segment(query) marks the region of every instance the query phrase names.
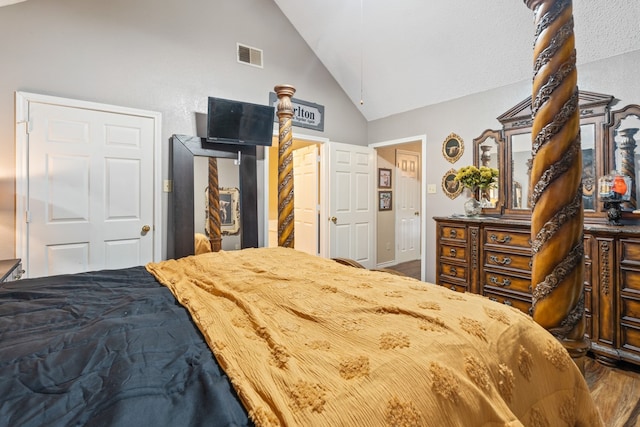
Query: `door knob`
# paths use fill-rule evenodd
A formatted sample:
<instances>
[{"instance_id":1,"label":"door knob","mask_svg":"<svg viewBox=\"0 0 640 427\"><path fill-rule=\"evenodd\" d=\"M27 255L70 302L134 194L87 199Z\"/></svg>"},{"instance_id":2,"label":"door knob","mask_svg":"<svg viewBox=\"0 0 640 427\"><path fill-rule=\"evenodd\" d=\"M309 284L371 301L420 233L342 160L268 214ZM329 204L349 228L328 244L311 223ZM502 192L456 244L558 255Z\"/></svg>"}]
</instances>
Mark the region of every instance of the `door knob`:
<instances>
[{"instance_id":1,"label":"door knob","mask_svg":"<svg viewBox=\"0 0 640 427\"><path fill-rule=\"evenodd\" d=\"M330 217L329 220L333 222L335 225L337 222L337 218L334 216Z\"/></svg>"},{"instance_id":2,"label":"door knob","mask_svg":"<svg viewBox=\"0 0 640 427\"><path fill-rule=\"evenodd\" d=\"M145 234L150 231L150 226L148 225L144 225L141 230L143 235L144 234Z\"/></svg>"},{"instance_id":3,"label":"door knob","mask_svg":"<svg viewBox=\"0 0 640 427\"><path fill-rule=\"evenodd\" d=\"M418 212L414 212L415 217L416 216L419 216L421 214Z\"/></svg>"}]
</instances>

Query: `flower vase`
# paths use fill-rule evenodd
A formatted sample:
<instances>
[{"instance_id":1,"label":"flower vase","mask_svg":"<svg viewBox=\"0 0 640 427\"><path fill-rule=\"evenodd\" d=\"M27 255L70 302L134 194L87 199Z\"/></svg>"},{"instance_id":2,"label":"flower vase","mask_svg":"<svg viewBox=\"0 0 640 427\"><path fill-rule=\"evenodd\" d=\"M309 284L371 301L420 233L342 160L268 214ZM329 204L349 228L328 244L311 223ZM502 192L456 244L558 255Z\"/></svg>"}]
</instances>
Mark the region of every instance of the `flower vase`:
<instances>
[{"instance_id":1,"label":"flower vase","mask_svg":"<svg viewBox=\"0 0 640 427\"><path fill-rule=\"evenodd\" d=\"M480 202L476 199L474 194L472 193L471 197L467 200L464 204L465 215L471 217L479 215L481 211L481 207Z\"/></svg>"},{"instance_id":2,"label":"flower vase","mask_svg":"<svg viewBox=\"0 0 640 427\"><path fill-rule=\"evenodd\" d=\"M488 208L493 208L494 206L489 197L489 189L485 189L481 188L480 191L480 205L481 209Z\"/></svg>"}]
</instances>

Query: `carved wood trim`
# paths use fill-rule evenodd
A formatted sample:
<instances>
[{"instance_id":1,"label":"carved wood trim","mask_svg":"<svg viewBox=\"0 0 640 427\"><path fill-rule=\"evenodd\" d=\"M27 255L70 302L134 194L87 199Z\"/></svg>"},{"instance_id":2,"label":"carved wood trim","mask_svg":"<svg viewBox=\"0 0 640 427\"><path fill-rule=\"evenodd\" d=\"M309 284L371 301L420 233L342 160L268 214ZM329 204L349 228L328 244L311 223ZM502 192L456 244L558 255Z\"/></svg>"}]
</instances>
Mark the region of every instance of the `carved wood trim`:
<instances>
[{"instance_id":1,"label":"carved wood trim","mask_svg":"<svg viewBox=\"0 0 640 427\"><path fill-rule=\"evenodd\" d=\"M294 220L293 155L292 121L293 109L291 98L295 92L295 88L290 85L279 85L274 88L279 100L277 107L277 114L279 121L279 148L278 171L278 246L294 248Z\"/></svg>"},{"instance_id":2,"label":"carved wood trim","mask_svg":"<svg viewBox=\"0 0 640 427\"><path fill-rule=\"evenodd\" d=\"M532 244L535 249L532 262L533 306L533 318L560 340L575 359L581 358L586 352L588 345L585 335L583 300L584 284L583 279L584 261L582 186L581 182L582 162L579 133L580 115L578 104L578 96L575 45L571 0L526 0L526 5L534 10L536 28L535 33L532 101L531 105L533 118L532 133L533 159L530 175L532 193L530 199L532 207L531 230ZM577 200L577 209L563 209L575 205Z\"/></svg>"}]
</instances>

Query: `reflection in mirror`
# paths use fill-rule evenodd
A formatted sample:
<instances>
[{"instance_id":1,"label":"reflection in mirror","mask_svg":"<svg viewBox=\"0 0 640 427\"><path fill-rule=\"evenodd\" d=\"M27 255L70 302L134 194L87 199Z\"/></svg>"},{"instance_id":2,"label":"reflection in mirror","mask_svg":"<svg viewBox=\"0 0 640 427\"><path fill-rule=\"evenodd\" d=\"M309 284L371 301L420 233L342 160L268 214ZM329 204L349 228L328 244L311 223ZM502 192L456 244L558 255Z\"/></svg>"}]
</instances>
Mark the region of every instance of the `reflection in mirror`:
<instances>
[{"instance_id":1,"label":"reflection in mirror","mask_svg":"<svg viewBox=\"0 0 640 427\"><path fill-rule=\"evenodd\" d=\"M480 166L484 166L496 169L499 169L499 150L499 145L497 140L493 137L488 137L479 145L480 153ZM484 190L485 194L481 194L481 198L488 200L488 205L483 207L495 208L499 200L499 184L496 184L495 187Z\"/></svg>"},{"instance_id":2,"label":"reflection in mirror","mask_svg":"<svg viewBox=\"0 0 640 427\"><path fill-rule=\"evenodd\" d=\"M239 202L239 167L234 159L217 158L219 195L220 201L220 218L222 237L221 250L234 250L242 248ZM209 184L209 157L199 156L194 156L194 231L210 238L209 227L209 204L208 200Z\"/></svg>"},{"instance_id":3,"label":"reflection in mirror","mask_svg":"<svg viewBox=\"0 0 640 427\"><path fill-rule=\"evenodd\" d=\"M595 141L595 124L592 123L580 125L583 172L582 176L583 196L583 210L595 210L595 191L597 179L596 174L596 167L594 159Z\"/></svg>"},{"instance_id":4,"label":"reflection in mirror","mask_svg":"<svg viewBox=\"0 0 640 427\"><path fill-rule=\"evenodd\" d=\"M504 189L504 141L502 132L498 130L486 129L481 135L473 140L474 164L478 168L487 167L498 171L497 179L494 182L492 188L485 188L479 189L477 195L480 200L483 214L490 215L501 215L505 206L504 201L505 194Z\"/></svg>"},{"instance_id":5,"label":"reflection in mirror","mask_svg":"<svg viewBox=\"0 0 640 427\"><path fill-rule=\"evenodd\" d=\"M529 196L529 180L532 157L531 152L531 133L515 134L511 136L511 163L512 182L511 197L512 209L529 209L530 205L528 200Z\"/></svg>"},{"instance_id":6,"label":"reflection in mirror","mask_svg":"<svg viewBox=\"0 0 640 427\"><path fill-rule=\"evenodd\" d=\"M637 134L640 129L640 115L630 114L623 118L614 130L615 158L614 166L616 170L632 178L632 184L631 199L627 202L622 203L622 210L634 210L638 208L637 200L639 199L638 188L636 184L640 178L640 154L637 142L638 135Z\"/></svg>"}]
</instances>

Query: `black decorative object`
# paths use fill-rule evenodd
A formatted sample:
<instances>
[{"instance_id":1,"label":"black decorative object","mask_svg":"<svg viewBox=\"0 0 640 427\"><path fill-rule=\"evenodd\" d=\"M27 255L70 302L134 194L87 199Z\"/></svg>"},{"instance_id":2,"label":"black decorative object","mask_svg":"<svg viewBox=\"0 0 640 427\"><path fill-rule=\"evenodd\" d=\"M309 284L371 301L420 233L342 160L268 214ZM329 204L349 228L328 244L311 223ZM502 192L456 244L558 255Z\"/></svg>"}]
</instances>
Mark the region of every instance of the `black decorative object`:
<instances>
[{"instance_id":1,"label":"black decorative object","mask_svg":"<svg viewBox=\"0 0 640 427\"><path fill-rule=\"evenodd\" d=\"M600 178L598 186L600 197L603 202L603 206L607 213L608 221L610 225L623 225L620 221L622 217L622 211L621 204L630 200L630 196L632 185L631 178L627 175L618 171L612 171L612 172Z\"/></svg>"},{"instance_id":2,"label":"black decorative object","mask_svg":"<svg viewBox=\"0 0 640 427\"><path fill-rule=\"evenodd\" d=\"M620 220L622 217L622 213L621 204L624 200L611 200L607 201L604 201L603 205L605 210L606 210L607 214L608 221L610 225L621 225Z\"/></svg>"}]
</instances>

